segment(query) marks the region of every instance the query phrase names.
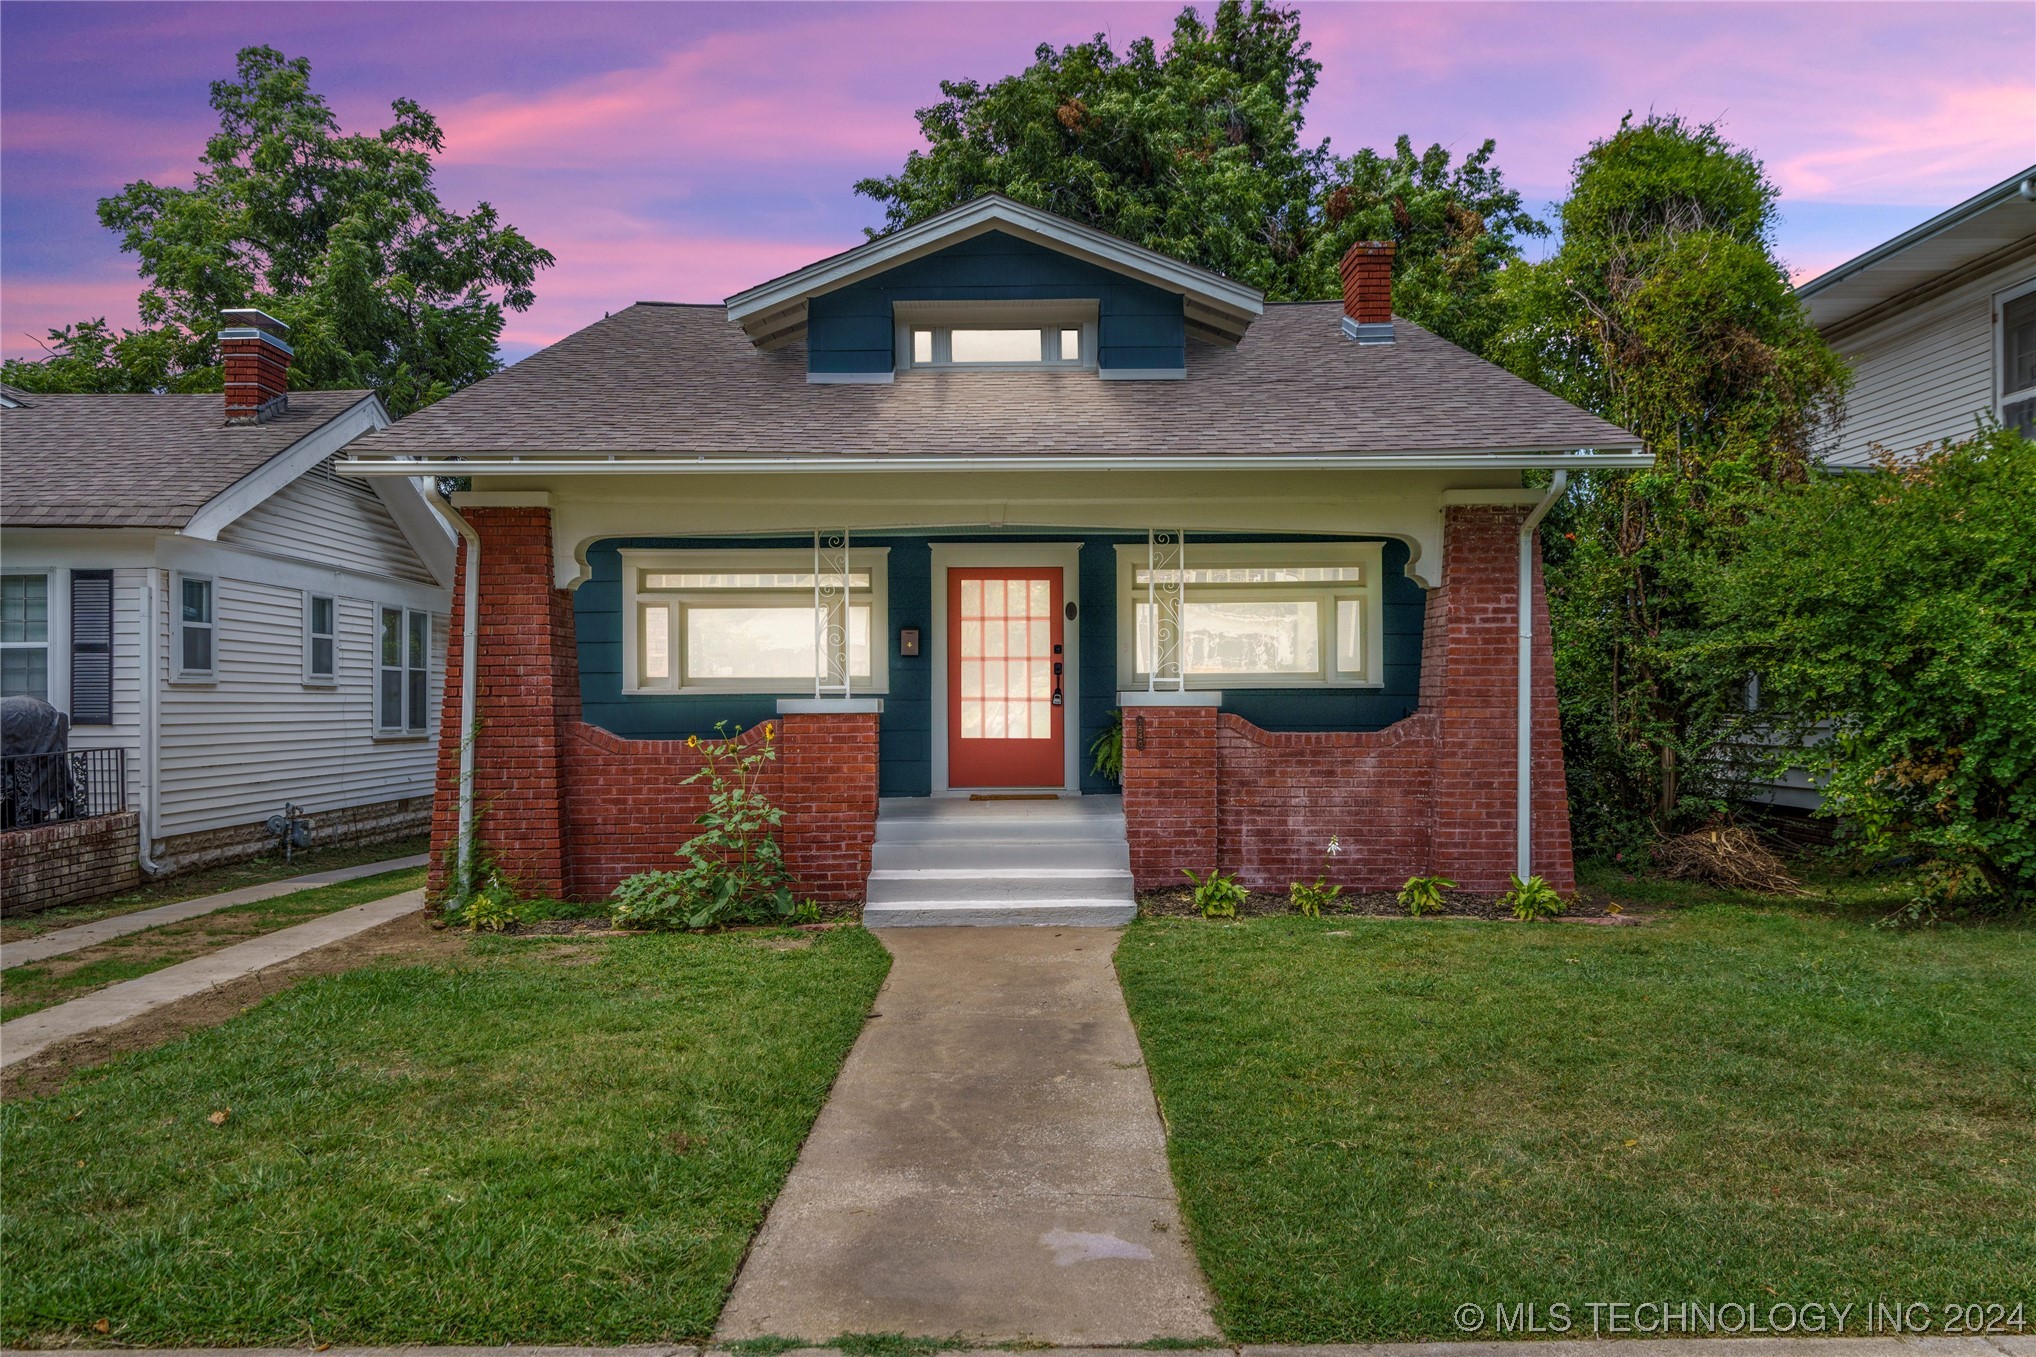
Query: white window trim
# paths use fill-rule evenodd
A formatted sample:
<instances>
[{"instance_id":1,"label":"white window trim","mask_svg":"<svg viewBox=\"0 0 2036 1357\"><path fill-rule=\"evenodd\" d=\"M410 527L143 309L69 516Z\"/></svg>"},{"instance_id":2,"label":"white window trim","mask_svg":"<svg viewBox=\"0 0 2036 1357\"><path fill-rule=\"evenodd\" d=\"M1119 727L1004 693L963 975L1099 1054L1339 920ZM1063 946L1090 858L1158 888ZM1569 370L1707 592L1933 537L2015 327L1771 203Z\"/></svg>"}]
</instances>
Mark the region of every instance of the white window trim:
<instances>
[{"instance_id":1,"label":"white window trim","mask_svg":"<svg viewBox=\"0 0 2036 1357\"><path fill-rule=\"evenodd\" d=\"M338 682L339 658L339 600L336 595L304 590L302 597L302 641L303 681L305 685L326 688L336 687ZM313 640L319 636L324 636L332 642L332 672L320 675L313 668ZM322 598L331 605L331 631L327 633L315 633L312 628L314 601Z\"/></svg>"},{"instance_id":2,"label":"white window trim","mask_svg":"<svg viewBox=\"0 0 2036 1357\"><path fill-rule=\"evenodd\" d=\"M68 648L68 591L59 589L60 580L56 568L6 569L0 573L10 577L41 578L45 585L45 638L42 642L24 641L16 642L0 641L0 650L43 650L45 663L45 700L66 711L69 705L68 682L58 689L59 656L58 637L62 635L66 652ZM59 633L59 592L64 594L64 628Z\"/></svg>"},{"instance_id":3,"label":"white window trim","mask_svg":"<svg viewBox=\"0 0 2036 1357\"><path fill-rule=\"evenodd\" d=\"M371 705L374 734L377 739L425 740L432 737L436 723L436 706L432 694L432 658L436 626L431 611L392 603L376 603L373 612L373 651ZM395 669L402 677L399 723L394 725L383 724L382 677L389 668L382 656L382 629L385 613L397 613L403 653ZM418 666L411 652L412 618L423 617L425 626L422 667L425 677L422 722L415 726L409 725L409 676Z\"/></svg>"},{"instance_id":4,"label":"white window trim","mask_svg":"<svg viewBox=\"0 0 2036 1357\"><path fill-rule=\"evenodd\" d=\"M767 695L811 698L813 679L737 680L685 683L681 617L670 618L670 678L654 683L643 678L641 621L644 605L710 594L733 601L792 591L739 592L644 589L639 584L644 573L812 573L815 556L810 548L768 549L735 548L683 550L621 549L622 576L622 693L627 696ZM888 694L891 639L888 615L888 547L851 547L849 568L870 571L870 676L855 676L852 692L856 697Z\"/></svg>"},{"instance_id":5,"label":"white window trim","mask_svg":"<svg viewBox=\"0 0 2036 1357\"><path fill-rule=\"evenodd\" d=\"M1364 576L1361 582L1326 582L1292 586L1256 585L1186 586L1189 604L1213 590L1238 599L1287 598L1302 590L1317 597L1321 620L1317 631L1321 666L1314 674L1187 674L1188 690L1241 691L1268 689L1383 689L1383 542L1271 543L1198 543L1191 534L1184 545L1187 569L1251 565L1360 566ZM1135 584L1136 572L1148 563L1145 543L1117 545L1118 688L1126 691L1144 688L1147 676L1137 668L1136 606L1143 601L1145 589ZM1357 599L1364 632L1362 643L1363 673L1354 675L1338 670L1337 603Z\"/></svg>"},{"instance_id":6,"label":"white window trim","mask_svg":"<svg viewBox=\"0 0 2036 1357\"><path fill-rule=\"evenodd\" d=\"M196 572L174 571L168 600L170 631L172 681L179 683L204 684L216 682L220 663L219 643L220 593L216 577ZM190 669L184 665L184 638L186 629L202 626L209 634L210 668ZM182 618L185 582L203 582L208 586L209 620L203 623L188 623Z\"/></svg>"},{"instance_id":7,"label":"white window trim","mask_svg":"<svg viewBox=\"0 0 2036 1357\"><path fill-rule=\"evenodd\" d=\"M2013 391L2006 390L2006 333L2003 314L2006 306L2036 291L2036 277L1994 293L1992 301L1991 352L1994 391L1993 412L1997 421L2005 422L2006 405L2036 396L2036 385L2019 388Z\"/></svg>"},{"instance_id":8,"label":"white window trim","mask_svg":"<svg viewBox=\"0 0 2036 1357\"><path fill-rule=\"evenodd\" d=\"M953 302L899 302L893 303L895 368L900 371L918 368L970 371L1096 370L1098 353L1098 306L1093 300L1003 301ZM1037 329L1042 332L1043 353L1051 355L1039 361L992 363L954 363L950 356L951 333L956 328ZM1079 328L1081 332L1081 356L1074 361L1059 357L1059 330ZM915 361L913 331L933 330L933 359L929 364Z\"/></svg>"}]
</instances>

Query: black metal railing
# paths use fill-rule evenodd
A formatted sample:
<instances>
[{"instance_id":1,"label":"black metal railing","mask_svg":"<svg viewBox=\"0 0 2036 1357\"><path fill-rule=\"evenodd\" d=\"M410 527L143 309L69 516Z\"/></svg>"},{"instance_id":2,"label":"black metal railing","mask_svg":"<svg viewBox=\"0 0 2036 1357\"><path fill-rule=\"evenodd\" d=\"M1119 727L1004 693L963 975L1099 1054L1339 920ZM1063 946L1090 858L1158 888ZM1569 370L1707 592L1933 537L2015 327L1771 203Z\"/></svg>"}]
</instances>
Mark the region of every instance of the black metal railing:
<instances>
[{"instance_id":1,"label":"black metal railing","mask_svg":"<svg viewBox=\"0 0 2036 1357\"><path fill-rule=\"evenodd\" d=\"M126 809L126 750L117 748L0 757L0 830L22 829L116 813Z\"/></svg>"}]
</instances>

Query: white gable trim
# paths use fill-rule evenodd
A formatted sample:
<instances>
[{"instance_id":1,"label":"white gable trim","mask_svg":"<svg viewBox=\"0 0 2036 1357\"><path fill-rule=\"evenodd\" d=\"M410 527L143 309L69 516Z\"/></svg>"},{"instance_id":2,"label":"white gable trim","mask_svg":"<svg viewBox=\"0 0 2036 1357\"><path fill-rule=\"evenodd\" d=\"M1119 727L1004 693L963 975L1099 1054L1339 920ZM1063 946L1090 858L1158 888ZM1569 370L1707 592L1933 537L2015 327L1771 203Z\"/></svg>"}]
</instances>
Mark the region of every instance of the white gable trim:
<instances>
[{"instance_id":1,"label":"white gable trim","mask_svg":"<svg viewBox=\"0 0 2036 1357\"><path fill-rule=\"evenodd\" d=\"M377 397L370 395L309 433L213 497L196 512L181 531L181 535L201 540L217 540L221 531L329 457L337 453L361 435L387 426L392 422ZM222 427L221 438L235 437L235 429Z\"/></svg>"},{"instance_id":2,"label":"white gable trim","mask_svg":"<svg viewBox=\"0 0 2036 1357\"><path fill-rule=\"evenodd\" d=\"M1196 329L1237 338L1264 310L1264 297L1260 291L1099 231L997 195L986 195L923 222L726 298L727 315L760 347L773 348L804 334L807 300L995 229L1184 296Z\"/></svg>"}]
</instances>

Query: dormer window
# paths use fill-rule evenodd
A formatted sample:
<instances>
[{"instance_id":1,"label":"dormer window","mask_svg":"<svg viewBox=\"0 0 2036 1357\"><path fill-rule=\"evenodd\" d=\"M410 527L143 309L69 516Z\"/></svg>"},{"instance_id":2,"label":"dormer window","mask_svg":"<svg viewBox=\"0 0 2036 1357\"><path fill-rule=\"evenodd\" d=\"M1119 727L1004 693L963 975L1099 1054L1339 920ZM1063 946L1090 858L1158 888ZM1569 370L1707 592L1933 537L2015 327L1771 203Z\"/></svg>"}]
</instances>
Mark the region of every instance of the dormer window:
<instances>
[{"instance_id":1,"label":"dormer window","mask_svg":"<svg viewBox=\"0 0 2036 1357\"><path fill-rule=\"evenodd\" d=\"M1092 302L1031 302L997 301L949 303L899 301L893 305L898 333L897 362L899 368L1026 368L1030 367L1093 368L1096 364L1096 304Z\"/></svg>"}]
</instances>

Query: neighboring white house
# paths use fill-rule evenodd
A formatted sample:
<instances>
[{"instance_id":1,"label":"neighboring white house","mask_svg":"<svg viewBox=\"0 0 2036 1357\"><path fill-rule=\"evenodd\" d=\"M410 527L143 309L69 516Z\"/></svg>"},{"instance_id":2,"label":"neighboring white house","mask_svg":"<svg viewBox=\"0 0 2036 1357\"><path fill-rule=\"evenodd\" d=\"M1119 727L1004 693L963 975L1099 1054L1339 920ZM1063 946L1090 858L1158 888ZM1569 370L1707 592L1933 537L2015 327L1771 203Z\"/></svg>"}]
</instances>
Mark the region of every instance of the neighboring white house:
<instances>
[{"instance_id":1,"label":"neighboring white house","mask_svg":"<svg viewBox=\"0 0 2036 1357\"><path fill-rule=\"evenodd\" d=\"M1796 289L1820 331L1852 367L1854 380L1844 423L1826 460L1833 466L1866 466L1876 446L1901 454L1932 442L1969 436L1983 416L2036 437L2036 167L2032 167Z\"/></svg>"},{"instance_id":2,"label":"neighboring white house","mask_svg":"<svg viewBox=\"0 0 2036 1357\"><path fill-rule=\"evenodd\" d=\"M71 716L70 748L123 750L125 811L139 814L137 853L145 872L246 856L273 842L262 823L290 802L310 816L315 843L370 839L423 830L429 821L454 538L428 502L429 483L396 478L370 483L333 474L333 458L353 440L391 421L370 391L286 391L288 350L281 325L258 313L234 313L227 332L228 395L41 395L0 388L0 523L0 688L44 698Z\"/></svg>"}]
</instances>

